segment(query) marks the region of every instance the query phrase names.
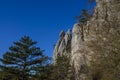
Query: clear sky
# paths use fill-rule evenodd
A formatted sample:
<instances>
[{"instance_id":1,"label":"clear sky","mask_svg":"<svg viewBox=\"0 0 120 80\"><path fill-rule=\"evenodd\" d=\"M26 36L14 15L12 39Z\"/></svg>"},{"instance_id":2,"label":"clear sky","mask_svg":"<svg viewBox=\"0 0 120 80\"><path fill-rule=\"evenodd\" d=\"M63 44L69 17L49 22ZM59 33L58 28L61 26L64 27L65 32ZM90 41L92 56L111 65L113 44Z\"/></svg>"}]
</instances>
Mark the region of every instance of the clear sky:
<instances>
[{"instance_id":1,"label":"clear sky","mask_svg":"<svg viewBox=\"0 0 120 80\"><path fill-rule=\"evenodd\" d=\"M13 43L15 41L19 40L22 36L27 35L31 37L34 40L38 42L38 46L42 49L45 50L45 54L49 55L47 56L52 56L53 52L53 46L56 42L59 37L59 33L61 30L65 30L65 31L70 28L71 30L73 25L76 21L74 18L75 16L79 15L82 9L88 7L87 4L88 6L87 0L0 0L0 58L7 50L8 52L9 45L10 47Z\"/></svg>"}]
</instances>

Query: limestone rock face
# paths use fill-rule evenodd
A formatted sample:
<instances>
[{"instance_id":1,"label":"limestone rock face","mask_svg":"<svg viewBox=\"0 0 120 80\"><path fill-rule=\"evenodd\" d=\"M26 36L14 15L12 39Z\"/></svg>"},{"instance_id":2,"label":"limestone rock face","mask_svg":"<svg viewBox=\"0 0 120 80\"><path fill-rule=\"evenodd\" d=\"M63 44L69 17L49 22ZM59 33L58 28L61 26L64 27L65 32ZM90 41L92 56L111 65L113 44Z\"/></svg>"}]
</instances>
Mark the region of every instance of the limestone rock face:
<instances>
[{"instance_id":1,"label":"limestone rock face","mask_svg":"<svg viewBox=\"0 0 120 80\"><path fill-rule=\"evenodd\" d=\"M102 30L103 30L104 26L108 25L108 28L110 24L114 24L115 22L113 22L111 21L116 21L116 23L119 23L120 23L120 0L96 0L97 6L96 4L95 12L92 19L86 23L88 24L86 25L84 25L80 23L78 23L73 26L72 33L71 32L69 29L66 35L64 31L61 32L60 37L56 45L54 51L53 60L54 64L57 57L57 55L66 55L71 56L71 60L70 64L71 64L73 68L75 73L74 72L75 79L73 80L90 80L88 79L87 78L88 68L92 55L92 54L96 54L86 45L91 41L94 41L96 37L96 36L100 36L100 34L98 35L97 33ZM103 27L101 27L102 25ZM112 29L111 30L112 32ZM104 37L103 38L104 40Z\"/></svg>"},{"instance_id":2,"label":"limestone rock face","mask_svg":"<svg viewBox=\"0 0 120 80\"><path fill-rule=\"evenodd\" d=\"M82 51L84 47L84 39L83 35L84 37L83 32L83 25L81 24L75 24L73 28L72 34L72 38L71 51L72 51L71 56L71 65L73 66L75 73L75 77L76 75L75 80L81 80L79 79L83 80L86 80L87 64L86 59L85 55L86 56Z\"/></svg>"},{"instance_id":3,"label":"limestone rock face","mask_svg":"<svg viewBox=\"0 0 120 80\"><path fill-rule=\"evenodd\" d=\"M94 17L92 17L100 20L108 20L117 19L115 18L120 19L120 15L119 17L120 11L120 0L96 0L97 5L95 11Z\"/></svg>"},{"instance_id":4,"label":"limestone rock face","mask_svg":"<svg viewBox=\"0 0 120 80\"><path fill-rule=\"evenodd\" d=\"M53 62L54 63L58 54L59 49L59 45L60 46L63 39L64 39L65 33L64 31L61 31L60 36L59 34L60 37L54 49Z\"/></svg>"},{"instance_id":5,"label":"limestone rock face","mask_svg":"<svg viewBox=\"0 0 120 80\"><path fill-rule=\"evenodd\" d=\"M71 47L71 41L72 37L71 34L71 30L68 30L66 34L64 31L61 31L59 40L58 41L54 49L53 62L54 63L55 63L55 59L56 61L58 55L62 56L63 55L69 56L70 54L71 49L70 51Z\"/></svg>"},{"instance_id":6,"label":"limestone rock face","mask_svg":"<svg viewBox=\"0 0 120 80\"><path fill-rule=\"evenodd\" d=\"M72 44L71 49L72 47L72 53L73 53L80 49L83 44L84 39L83 34L83 28L82 24L75 24L72 31Z\"/></svg>"}]
</instances>

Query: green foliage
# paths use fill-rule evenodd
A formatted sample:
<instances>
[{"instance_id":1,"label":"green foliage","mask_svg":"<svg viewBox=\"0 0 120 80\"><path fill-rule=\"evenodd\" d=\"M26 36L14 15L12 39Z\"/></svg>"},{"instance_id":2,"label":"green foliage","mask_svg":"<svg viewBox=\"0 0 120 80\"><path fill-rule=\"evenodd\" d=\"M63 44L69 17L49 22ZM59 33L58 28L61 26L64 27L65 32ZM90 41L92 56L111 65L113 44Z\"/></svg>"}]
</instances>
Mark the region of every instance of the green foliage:
<instances>
[{"instance_id":1,"label":"green foliage","mask_svg":"<svg viewBox=\"0 0 120 80\"><path fill-rule=\"evenodd\" d=\"M32 80L40 80L40 79L43 80L67 80L71 78L69 70L71 70L68 68L72 67L70 65L70 59L66 56L58 56L56 60L56 64L52 65L54 64L50 64L43 67L45 68L41 69L44 70L36 75L39 75L39 79L34 79ZM73 80L72 78L71 80Z\"/></svg>"},{"instance_id":2,"label":"green foliage","mask_svg":"<svg viewBox=\"0 0 120 80\"><path fill-rule=\"evenodd\" d=\"M4 72L6 72L4 73L9 75L5 75L1 77L8 78L6 77L10 76L9 79L10 80L29 80L30 78L37 77L36 74L39 72L40 73L45 65L46 65L46 63L48 59L48 57L43 54L43 50L42 50L38 47L34 46L38 43L34 41L27 36L22 37L19 41L14 42L14 45L10 47L9 46L9 51L4 54L3 56L4 57L0 59L0 60L2 63L0 66L1 70Z\"/></svg>"},{"instance_id":3,"label":"green foliage","mask_svg":"<svg viewBox=\"0 0 120 80\"><path fill-rule=\"evenodd\" d=\"M94 9L93 5L95 5L91 3L95 3L95 0L88 0L87 3L88 1L88 5L85 5L89 8L86 10L87 9L82 9L82 10L79 16L76 16L75 18L79 23L83 23L85 26L87 24L87 20L88 22L92 17L94 13Z\"/></svg>"},{"instance_id":4,"label":"green foliage","mask_svg":"<svg viewBox=\"0 0 120 80\"><path fill-rule=\"evenodd\" d=\"M71 66L70 65L70 58L66 56L58 56L56 60L56 64L54 65L52 65L51 73L50 77L51 75L51 79L48 80L67 80L72 77L70 75L71 73L69 71Z\"/></svg>"},{"instance_id":5,"label":"green foliage","mask_svg":"<svg viewBox=\"0 0 120 80\"><path fill-rule=\"evenodd\" d=\"M90 20L90 19L92 16L92 14L88 13L87 10L83 9L81 14L79 15L81 16L76 16L76 20L77 19L79 23L82 23L86 25L88 20Z\"/></svg>"}]
</instances>

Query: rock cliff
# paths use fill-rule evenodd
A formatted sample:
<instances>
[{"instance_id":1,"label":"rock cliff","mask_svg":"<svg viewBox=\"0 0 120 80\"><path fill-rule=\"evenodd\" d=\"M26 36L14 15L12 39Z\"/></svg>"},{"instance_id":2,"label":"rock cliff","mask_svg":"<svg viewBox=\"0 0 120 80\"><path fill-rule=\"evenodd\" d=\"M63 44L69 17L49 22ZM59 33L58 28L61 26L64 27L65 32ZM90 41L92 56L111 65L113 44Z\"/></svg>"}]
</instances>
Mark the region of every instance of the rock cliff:
<instances>
[{"instance_id":1,"label":"rock cliff","mask_svg":"<svg viewBox=\"0 0 120 80\"><path fill-rule=\"evenodd\" d=\"M53 63L55 64L55 61L58 55L62 56L63 55L69 56L71 54L70 50L71 52L71 38L72 40L71 30L68 30L66 34L63 30L60 32L59 38L60 37L54 49Z\"/></svg>"},{"instance_id":2,"label":"rock cliff","mask_svg":"<svg viewBox=\"0 0 120 80\"><path fill-rule=\"evenodd\" d=\"M90 41L94 41L96 38L96 36L101 36L97 34L103 27L101 27L101 26L113 24L112 21L120 21L120 15L119 17L120 11L120 0L96 0L96 5L97 3L94 14L92 18L92 19L87 22L87 25L83 25L82 23L77 23L73 26L72 33L71 33L70 29L65 35L65 33L63 30L60 34L60 37L56 45L54 51L53 60L54 64L57 57L57 55L66 55L71 56L71 60L70 64L71 64L75 72L75 80L88 80L87 78L88 68L90 61L92 57L92 54L96 53L90 49L87 45ZM104 40L104 37L103 38Z\"/></svg>"}]
</instances>

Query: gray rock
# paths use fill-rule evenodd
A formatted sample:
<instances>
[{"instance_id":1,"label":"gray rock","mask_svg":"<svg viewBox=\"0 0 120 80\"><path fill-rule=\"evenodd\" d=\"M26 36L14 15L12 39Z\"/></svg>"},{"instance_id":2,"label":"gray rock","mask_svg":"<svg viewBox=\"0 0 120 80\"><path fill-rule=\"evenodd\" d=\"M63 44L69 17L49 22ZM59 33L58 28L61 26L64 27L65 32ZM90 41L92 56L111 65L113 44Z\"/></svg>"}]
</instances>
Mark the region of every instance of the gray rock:
<instances>
[{"instance_id":1,"label":"gray rock","mask_svg":"<svg viewBox=\"0 0 120 80\"><path fill-rule=\"evenodd\" d=\"M63 55L69 56L70 54L69 50L70 52L69 48L70 50L71 44L71 38L72 40L71 32L69 29L65 35L65 32L63 31L61 31L59 40L58 41L55 47L54 52L53 58L53 62L55 65L55 60L56 60L58 55L62 56Z\"/></svg>"},{"instance_id":2,"label":"gray rock","mask_svg":"<svg viewBox=\"0 0 120 80\"><path fill-rule=\"evenodd\" d=\"M75 72L76 79L74 80L86 80L85 73L86 75L87 69L86 58L84 53L82 51L84 47L84 39L83 35L84 37L83 32L83 25L78 23L79 24L75 24L73 28L72 35L72 42L71 47L72 45L71 50L72 50L71 57L71 65L72 65ZM84 75L84 77L81 76Z\"/></svg>"},{"instance_id":3,"label":"gray rock","mask_svg":"<svg viewBox=\"0 0 120 80\"><path fill-rule=\"evenodd\" d=\"M90 50L92 49L88 47L87 44L96 39L96 36L101 36L97 34L95 33L97 33L102 30L103 30L101 26L108 25L109 25L108 22L111 24L112 24L112 21L120 22L120 15L119 17L120 11L120 0L96 0L97 4L96 9L95 7L95 12L92 19L89 21L88 22L86 26L84 26L80 23L75 24L73 28L72 33L71 33L70 29L65 35L65 33L63 30L60 34L60 37L55 47L54 52L53 59L53 63L55 63L56 58L57 60L57 55L64 55L71 56L71 60L70 64L71 64L73 68L70 69L73 69L75 78L74 80L90 80L87 78L88 68L89 64L93 54L95 54L94 51ZM111 33L113 32L112 28L111 30L110 28ZM106 38L102 37L102 38L106 40Z\"/></svg>"}]
</instances>

